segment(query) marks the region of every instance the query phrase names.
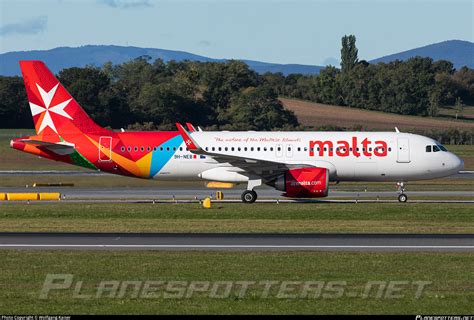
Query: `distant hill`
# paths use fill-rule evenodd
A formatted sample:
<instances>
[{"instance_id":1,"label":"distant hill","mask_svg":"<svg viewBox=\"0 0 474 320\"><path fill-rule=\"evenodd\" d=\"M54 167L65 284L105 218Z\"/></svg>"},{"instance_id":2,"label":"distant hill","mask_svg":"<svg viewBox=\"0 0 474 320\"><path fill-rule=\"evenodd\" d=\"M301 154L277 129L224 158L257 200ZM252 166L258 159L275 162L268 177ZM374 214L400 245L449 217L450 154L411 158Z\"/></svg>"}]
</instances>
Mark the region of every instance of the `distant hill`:
<instances>
[{"instance_id":1,"label":"distant hill","mask_svg":"<svg viewBox=\"0 0 474 320\"><path fill-rule=\"evenodd\" d=\"M110 60L113 64L119 64L147 54L153 59L161 58L166 62L172 60L180 61L187 60L207 62L223 62L227 59L216 59L181 51L167 50L163 49L108 45L87 45L79 47L60 47L48 50L20 51L0 54L0 75L12 76L21 75L18 60L42 60L56 73L64 68L73 67L82 67L86 65L101 66ZM454 67L458 69L464 65L474 69L474 43L460 40L450 40L386 56L370 61L370 63L389 62L397 59L404 60L414 56L432 57L435 61L443 59L453 62ZM322 66L294 64L279 64L248 60L242 60L252 69L259 73L272 72L280 72L286 75L293 73L312 74L318 74Z\"/></svg>"},{"instance_id":2,"label":"distant hill","mask_svg":"<svg viewBox=\"0 0 474 320\"><path fill-rule=\"evenodd\" d=\"M434 60L446 60L451 61L456 69L466 66L470 68L474 68L474 43L468 41L454 40L451 40L429 45L414 49L409 50L375 59L370 61L370 63L387 62L398 60L406 60L415 56L430 57Z\"/></svg>"},{"instance_id":3,"label":"distant hill","mask_svg":"<svg viewBox=\"0 0 474 320\"><path fill-rule=\"evenodd\" d=\"M160 58L166 62L172 60L180 61L187 60L207 62L213 61L218 62L226 61L223 59L215 59L186 52L162 49L131 47L108 45L89 45L78 47L60 47L49 50L40 50L11 52L0 54L0 75L10 76L21 75L18 60L41 60L45 62L52 71L56 73L64 68L75 67L81 67L88 65L102 66L106 62L110 61L114 64L119 64L136 58L145 55L149 55L153 60ZM272 72L281 72L286 75L291 73L318 74L322 66L290 64L278 64L249 60L243 60L252 69L259 73Z\"/></svg>"}]
</instances>

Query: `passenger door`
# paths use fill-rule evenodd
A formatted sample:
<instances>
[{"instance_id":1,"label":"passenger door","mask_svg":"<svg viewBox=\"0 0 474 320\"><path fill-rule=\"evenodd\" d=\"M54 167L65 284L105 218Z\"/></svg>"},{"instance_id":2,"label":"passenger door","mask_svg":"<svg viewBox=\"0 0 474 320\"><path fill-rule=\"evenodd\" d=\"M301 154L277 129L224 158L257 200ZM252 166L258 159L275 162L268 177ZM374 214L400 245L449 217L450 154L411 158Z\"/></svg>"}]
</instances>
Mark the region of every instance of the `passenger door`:
<instances>
[{"instance_id":1,"label":"passenger door","mask_svg":"<svg viewBox=\"0 0 474 320\"><path fill-rule=\"evenodd\" d=\"M410 161L409 138L398 138L397 141L397 162L402 163L409 163Z\"/></svg>"}]
</instances>

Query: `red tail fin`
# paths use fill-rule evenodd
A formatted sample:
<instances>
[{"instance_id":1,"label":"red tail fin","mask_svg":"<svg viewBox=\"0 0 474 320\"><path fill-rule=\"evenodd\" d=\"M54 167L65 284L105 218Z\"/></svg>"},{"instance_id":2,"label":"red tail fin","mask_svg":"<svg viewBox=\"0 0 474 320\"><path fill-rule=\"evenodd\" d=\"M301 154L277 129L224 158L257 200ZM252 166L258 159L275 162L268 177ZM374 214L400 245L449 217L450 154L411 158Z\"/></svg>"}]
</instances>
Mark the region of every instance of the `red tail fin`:
<instances>
[{"instance_id":1,"label":"red tail fin","mask_svg":"<svg viewBox=\"0 0 474 320\"><path fill-rule=\"evenodd\" d=\"M55 77L42 61L20 61L20 65L22 72L29 102L37 134L40 135L57 135L61 136L64 133L78 133L85 132L89 133L100 132L105 130L96 124L86 113Z\"/></svg>"}]
</instances>

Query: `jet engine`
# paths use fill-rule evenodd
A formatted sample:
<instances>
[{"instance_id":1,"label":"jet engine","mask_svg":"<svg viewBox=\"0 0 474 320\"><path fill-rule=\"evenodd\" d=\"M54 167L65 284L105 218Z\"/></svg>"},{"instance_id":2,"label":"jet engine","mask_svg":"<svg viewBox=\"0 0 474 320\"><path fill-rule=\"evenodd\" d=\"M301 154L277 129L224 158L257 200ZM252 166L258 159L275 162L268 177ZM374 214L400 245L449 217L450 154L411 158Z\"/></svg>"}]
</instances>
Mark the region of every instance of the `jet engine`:
<instances>
[{"instance_id":1,"label":"jet engine","mask_svg":"<svg viewBox=\"0 0 474 320\"><path fill-rule=\"evenodd\" d=\"M286 192L282 195L286 197L305 198L311 198L326 197L328 194L328 188L329 176L328 169L324 168L300 168L296 169L292 169L277 177L272 184L275 189Z\"/></svg>"}]
</instances>

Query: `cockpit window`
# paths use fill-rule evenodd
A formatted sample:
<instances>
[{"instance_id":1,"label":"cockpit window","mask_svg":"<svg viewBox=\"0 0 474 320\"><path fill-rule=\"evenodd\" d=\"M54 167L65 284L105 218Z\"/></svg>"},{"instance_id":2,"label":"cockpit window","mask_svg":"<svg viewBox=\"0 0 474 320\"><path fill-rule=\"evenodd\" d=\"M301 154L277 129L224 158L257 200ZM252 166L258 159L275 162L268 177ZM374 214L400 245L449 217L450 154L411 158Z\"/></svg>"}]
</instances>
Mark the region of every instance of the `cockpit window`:
<instances>
[{"instance_id":1,"label":"cockpit window","mask_svg":"<svg viewBox=\"0 0 474 320\"><path fill-rule=\"evenodd\" d=\"M432 147L433 146L430 145L426 146L426 152L432 152Z\"/></svg>"},{"instance_id":2,"label":"cockpit window","mask_svg":"<svg viewBox=\"0 0 474 320\"><path fill-rule=\"evenodd\" d=\"M433 152L437 152L441 151L439 147L437 145L433 145Z\"/></svg>"},{"instance_id":3,"label":"cockpit window","mask_svg":"<svg viewBox=\"0 0 474 320\"><path fill-rule=\"evenodd\" d=\"M441 145L437 145L441 150L447 152L447 149L443 146Z\"/></svg>"}]
</instances>

